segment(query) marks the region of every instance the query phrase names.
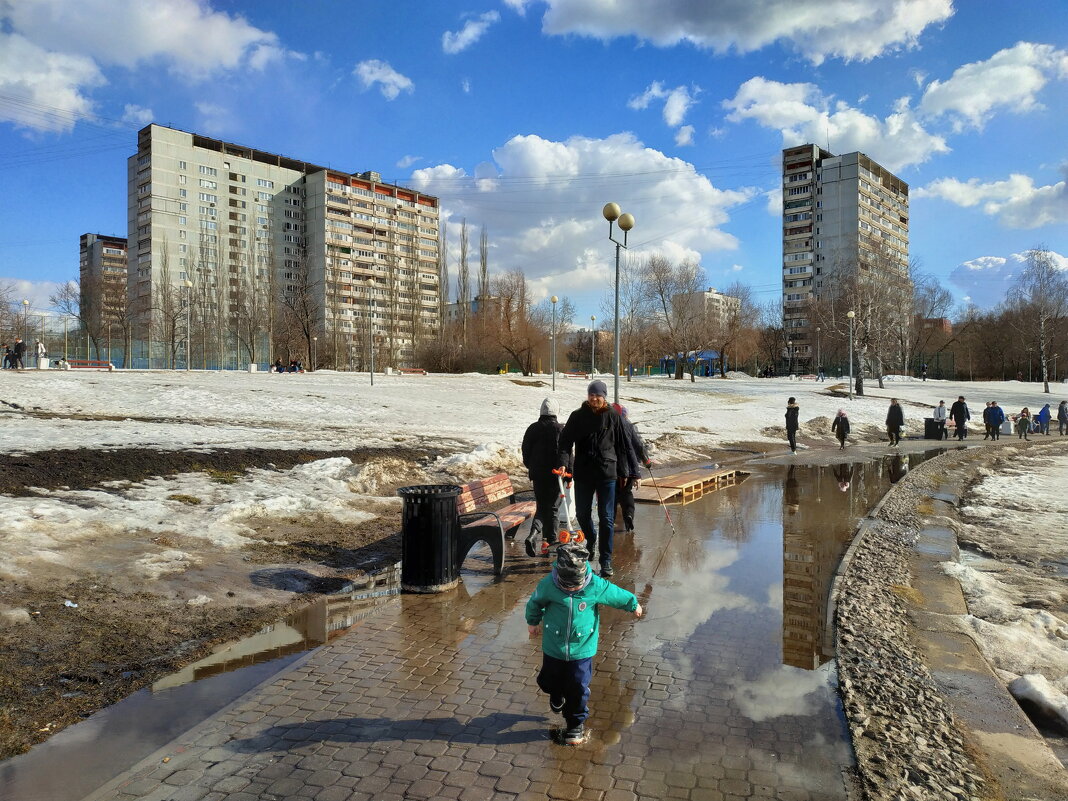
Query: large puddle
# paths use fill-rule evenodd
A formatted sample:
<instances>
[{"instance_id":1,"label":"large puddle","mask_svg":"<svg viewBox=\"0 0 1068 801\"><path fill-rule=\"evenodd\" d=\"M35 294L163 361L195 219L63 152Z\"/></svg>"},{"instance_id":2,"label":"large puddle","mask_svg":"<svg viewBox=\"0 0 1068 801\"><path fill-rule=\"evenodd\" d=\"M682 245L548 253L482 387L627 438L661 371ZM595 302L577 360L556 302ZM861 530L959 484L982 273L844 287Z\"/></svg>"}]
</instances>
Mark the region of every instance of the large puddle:
<instances>
[{"instance_id":1,"label":"large puddle","mask_svg":"<svg viewBox=\"0 0 1068 801\"><path fill-rule=\"evenodd\" d=\"M685 762L719 761L735 750L818 798L845 798L840 772L852 761L835 687L832 634L826 627L827 598L833 575L859 521L908 469L941 450L823 466L756 464L747 480L682 506L638 505L635 536L616 534L614 582L637 593L648 611L643 621L612 620L603 627L600 663L593 685L591 726L600 742L630 750L644 739L626 735L661 728L700 732ZM544 565L526 560L513 561L503 582L493 579L474 554L462 588L442 606L439 599L408 596L396 604L390 579L323 600L298 615L230 646L52 738L29 753L0 764L0 798L23 801L79 799L315 647L349 632L358 620L386 603L398 619L389 629L400 659L408 648L426 645L404 642L405 618L436 609L450 619L441 621L441 634L459 653L501 653L527 641L522 607Z\"/></svg>"}]
</instances>

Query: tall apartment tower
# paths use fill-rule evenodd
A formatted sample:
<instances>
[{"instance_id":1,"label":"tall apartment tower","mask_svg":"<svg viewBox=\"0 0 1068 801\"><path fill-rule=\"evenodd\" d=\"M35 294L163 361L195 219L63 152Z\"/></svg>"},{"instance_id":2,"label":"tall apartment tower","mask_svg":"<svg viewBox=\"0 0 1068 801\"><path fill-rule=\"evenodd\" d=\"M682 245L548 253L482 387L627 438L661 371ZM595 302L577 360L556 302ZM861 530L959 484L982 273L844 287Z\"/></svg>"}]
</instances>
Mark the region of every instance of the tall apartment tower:
<instances>
[{"instance_id":1,"label":"tall apartment tower","mask_svg":"<svg viewBox=\"0 0 1068 801\"><path fill-rule=\"evenodd\" d=\"M815 368L816 353L815 322L810 319L811 303L834 291L836 279L875 267L878 274L870 277L898 284L907 299L909 250L908 245L908 184L859 151L836 156L812 143L783 150L783 324L793 352L786 354L791 360Z\"/></svg>"},{"instance_id":2,"label":"tall apartment tower","mask_svg":"<svg viewBox=\"0 0 1068 801\"><path fill-rule=\"evenodd\" d=\"M128 301L134 316L135 357L148 355L159 366L188 358L194 366L225 367L280 358L307 360L315 356L320 364L343 368L364 367L371 346L381 367L411 364L416 344L438 329L438 199L382 181L376 172L352 174L166 127L149 124L138 133L138 152L128 160L128 219L130 246Z\"/></svg>"},{"instance_id":3,"label":"tall apartment tower","mask_svg":"<svg viewBox=\"0 0 1068 801\"><path fill-rule=\"evenodd\" d=\"M119 323L127 285L127 238L87 233L80 236L79 280L81 309L90 311L89 327L96 332L106 326Z\"/></svg>"}]
</instances>

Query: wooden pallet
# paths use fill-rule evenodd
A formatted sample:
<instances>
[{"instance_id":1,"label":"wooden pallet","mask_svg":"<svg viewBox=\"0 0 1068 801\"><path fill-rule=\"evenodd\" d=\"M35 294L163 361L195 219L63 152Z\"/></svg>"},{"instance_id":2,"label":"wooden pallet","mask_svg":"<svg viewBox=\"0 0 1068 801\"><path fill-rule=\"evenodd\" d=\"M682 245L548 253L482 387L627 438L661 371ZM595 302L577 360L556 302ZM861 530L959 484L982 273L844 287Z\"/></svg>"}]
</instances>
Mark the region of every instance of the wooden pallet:
<instances>
[{"instance_id":1,"label":"wooden pallet","mask_svg":"<svg viewBox=\"0 0 1068 801\"><path fill-rule=\"evenodd\" d=\"M689 503L702 497L706 494L738 483L749 473L733 468L723 469L697 469L656 479L656 486L649 480L643 480L642 486L633 492L635 500L644 503Z\"/></svg>"}]
</instances>

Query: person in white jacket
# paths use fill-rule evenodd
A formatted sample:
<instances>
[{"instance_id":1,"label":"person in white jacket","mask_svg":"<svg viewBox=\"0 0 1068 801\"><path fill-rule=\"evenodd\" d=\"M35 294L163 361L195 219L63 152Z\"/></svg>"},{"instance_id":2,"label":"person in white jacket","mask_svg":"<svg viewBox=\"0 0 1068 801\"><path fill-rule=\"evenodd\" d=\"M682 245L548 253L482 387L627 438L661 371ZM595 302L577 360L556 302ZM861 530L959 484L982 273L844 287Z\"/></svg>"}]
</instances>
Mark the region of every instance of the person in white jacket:
<instances>
[{"instance_id":1,"label":"person in white jacket","mask_svg":"<svg viewBox=\"0 0 1068 801\"><path fill-rule=\"evenodd\" d=\"M42 341L38 340L36 344L37 365L39 369L42 367L47 366L47 352L46 347Z\"/></svg>"},{"instance_id":2,"label":"person in white jacket","mask_svg":"<svg viewBox=\"0 0 1068 801\"><path fill-rule=\"evenodd\" d=\"M946 424L948 416L948 409L946 408L944 400L941 400L938 406L934 408L933 417L939 427L939 440L944 439L948 439L948 432L946 429Z\"/></svg>"}]
</instances>

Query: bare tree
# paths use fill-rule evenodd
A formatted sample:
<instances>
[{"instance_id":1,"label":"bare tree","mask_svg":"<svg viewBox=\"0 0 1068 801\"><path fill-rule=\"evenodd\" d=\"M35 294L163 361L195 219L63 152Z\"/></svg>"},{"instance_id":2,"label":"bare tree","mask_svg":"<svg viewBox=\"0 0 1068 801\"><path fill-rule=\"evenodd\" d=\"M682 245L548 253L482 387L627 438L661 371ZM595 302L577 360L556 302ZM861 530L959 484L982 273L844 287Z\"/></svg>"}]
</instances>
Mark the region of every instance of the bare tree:
<instances>
[{"instance_id":1,"label":"bare tree","mask_svg":"<svg viewBox=\"0 0 1068 801\"><path fill-rule=\"evenodd\" d=\"M620 347L621 354L620 363L622 368L635 364L644 365L656 344L660 344L655 318L655 306L652 295L648 290L644 278L645 258L628 255L620 265L619 282ZM607 328L611 323L614 336L614 295L605 295L600 304L602 327ZM597 336L597 325L591 321L591 337ZM591 343L585 343L584 349L589 352ZM627 381L631 380L630 370L627 370Z\"/></svg>"},{"instance_id":2,"label":"bare tree","mask_svg":"<svg viewBox=\"0 0 1068 801\"><path fill-rule=\"evenodd\" d=\"M698 294L704 283L703 271L697 263L689 261L676 265L661 255L654 255L647 258L643 271L645 298L652 315L658 324L665 349L675 358L675 380L681 380L689 353L699 351L707 341L703 325L703 303ZM692 382L697 362L695 357L691 371Z\"/></svg>"},{"instance_id":3,"label":"bare tree","mask_svg":"<svg viewBox=\"0 0 1068 801\"><path fill-rule=\"evenodd\" d=\"M1009 293L1009 305L1019 313L1018 329L1030 346L1038 350L1039 366L1045 393L1049 393L1049 366L1052 356L1052 346L1058 334L1062 334L1065 323L1068 318L1068 276L1055 265L1051 251L1043 246L1037 246L1026 253L1026 264L1017 283Z\"/></svg>"},{"instance_id":4,"label":"bare tree","mask_svg":"<svg viewBox=\"0 0 1068 801\"><path fill-rule=\"evenodd\" d=\"M312 346L312 339L321 328L320 306L317 301L319 292L320 282L314 279L308 258L303 256L293 261L293 266L286 271L291 277L280 286L281 293L280 302L289 336L287 337L291 348L294 337L299 341L304 353L310 361Z\"/></svg>"},{"instance_id":5,"label":"bare tree","mask_svg":"<svg viewBox=\"0 0 1068 801\"><path fill-rule=\"evenodd\" d=\"M515 269L498 276L495 282L497 295L501 304L499 325L496 334L497 343L521 369L523 375L530 375L533 371L535 357L548 338L550 322L544 309L532 309L529 302L525 277L521 270Z\"/></svg>"},{"instance_id":6,"label":"bare tree","mask_svg":"<svg viewBox=\"0 0 1068 801\"><path fill-rule=\"evenodd\" d=\"M723 314L712 321L709 327L712 342L720 357L720 374L725 376L728 351L733 350L744 336L753 330L760 312L753 300L751 288L739 282L734 282L724 291L725 295L738 301L727 305Z\"/></svg>"},{"instance_id":7,"label":"bare tree","mask_svg":"<svg viewBox=\"0 0 1068 801\"><path fill-rule=\"evenodd\" d=\"M466 348L468 341L468 327L471 297L470 296L470 278L468 262L468 236L466 219L463 219L461 226L457 289L459 309L459 320L462 346Z\"/></svg>"},{"instance_id":8,"label":"bare tree","mask_svg":"<svg viewBox=\"0 0 1068 801\"><path fill-rule=\"evenodd\" d=\"M440 224L439 235L438 264L439 306L439 340L443 340L445 336L447 315L446 311L449 303L450 289L450 279L448 263L448 223L444 221Z\"/></svg>"}]
</instances>

